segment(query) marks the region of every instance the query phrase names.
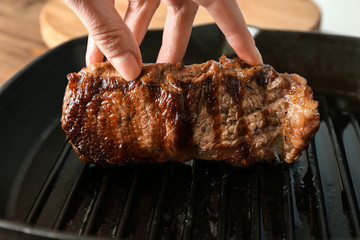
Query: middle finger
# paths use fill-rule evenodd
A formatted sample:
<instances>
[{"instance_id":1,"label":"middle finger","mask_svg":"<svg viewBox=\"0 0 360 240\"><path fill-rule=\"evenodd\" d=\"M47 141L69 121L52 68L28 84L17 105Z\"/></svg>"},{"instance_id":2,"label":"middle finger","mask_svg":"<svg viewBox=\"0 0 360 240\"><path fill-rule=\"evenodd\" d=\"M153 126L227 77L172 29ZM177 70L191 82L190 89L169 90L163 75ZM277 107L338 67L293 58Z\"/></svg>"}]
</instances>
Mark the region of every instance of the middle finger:
<instances>
[{"instance_id":1,"label":"middle finger","mask_svg":"<svg viewBox=\"0 0 360 240\"><path fill-rule=\"evenodd\" d=\"M151 20L154 14L160 3L160 0L129 0L129 4L125 15L124 20L127 25L132 32L139 46L140 45L145 35Z\"/></svg>"},{"instance_id":2,"label":"middle finger","mask_svg":"<svg viewBox=\"0 0 360 240\"><path fill-rule=\"evenodd\" d=\"M164 28L162 45L158 57L157 62L164 62L175 63L181 61L185 54L188 43L191 33L193 22L198 9L199 5L191 0L185 0L181 1L173 0L162 0L167 5L168 9Z\"/></svg>"}]
</instances>

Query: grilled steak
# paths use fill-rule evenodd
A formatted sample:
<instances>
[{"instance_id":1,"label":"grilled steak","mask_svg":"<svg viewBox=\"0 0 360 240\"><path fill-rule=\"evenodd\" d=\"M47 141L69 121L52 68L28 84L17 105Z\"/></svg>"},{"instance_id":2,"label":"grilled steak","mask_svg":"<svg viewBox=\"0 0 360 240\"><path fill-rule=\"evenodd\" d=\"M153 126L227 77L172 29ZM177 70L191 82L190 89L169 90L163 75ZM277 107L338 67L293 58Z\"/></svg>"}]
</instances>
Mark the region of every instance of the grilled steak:
<instances>
[{"instance_id":1,"label":"grilled steak","mask_svg":"<svg viewBox=\"0 0 360 240\"><path fill-rule=\"evenodd\" d=\"M318 129L320 118L317 108L318 103L312 99L312 91L306 84L306 80L295 74L279 74L269 65L250 66L238 59L229 60L223 56L218 62L214 61L185 66L181 63L173 64L148 64L144 66L138 79L130 82L125 81L114 69L110 63L99 63L83 69L78 73L68 74L68 82L63 105L62 126L75 150L84 162L119 164L130 162L153 162L176 161L181 162L194 158L210 160L224 160L238 166L246 166L262 160L271 160L275 158L275 154L279 154L280 158L289 163L298 159Z\"/></svg>"}]
</instances>

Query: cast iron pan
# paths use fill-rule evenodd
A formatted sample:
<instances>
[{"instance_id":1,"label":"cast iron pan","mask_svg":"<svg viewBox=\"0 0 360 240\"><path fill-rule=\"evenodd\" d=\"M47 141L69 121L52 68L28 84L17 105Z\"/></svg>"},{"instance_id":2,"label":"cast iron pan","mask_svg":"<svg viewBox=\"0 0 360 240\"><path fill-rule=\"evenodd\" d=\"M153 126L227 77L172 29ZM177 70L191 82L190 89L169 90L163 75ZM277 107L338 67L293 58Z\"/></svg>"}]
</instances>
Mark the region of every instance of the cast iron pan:
<instances>
[{"instance_id":1,"label":"cast iron pan","mask_svg":"<svg viewBox=\"0 0 360 240\"><path fill-rule=\"evenodd\" d=\"M360 172L360 132L359 128L360 104L360 39L322 34L259 30L256 34L255 39L266 63L270 64L279 72L295 72L305 77L320 103L321 127L310 147L303 155L299 162L293 165L260 163L245 169L236 168L225 163L216 163L194 160L191 165L172 163L156 165L133 165L103 168L81 163L77 156L65 141L65 136L60 127L60 120L62 100L67 81L65 76L71 72L78 72L84 65L86 38L80 38L66 43L46 53L17 74L0 89L0 236L28 239L46 239L50 238L77 239L103 238L162 239L259 239L359 238ZM236 56L215 24L194 28L184 62L186 64L199 63L211 59L218 59L223 53L230 57ZM141 47L144 62L155 62L161 43L162 31L150 31L146 36Z\"/></svg>"}]
</instances>

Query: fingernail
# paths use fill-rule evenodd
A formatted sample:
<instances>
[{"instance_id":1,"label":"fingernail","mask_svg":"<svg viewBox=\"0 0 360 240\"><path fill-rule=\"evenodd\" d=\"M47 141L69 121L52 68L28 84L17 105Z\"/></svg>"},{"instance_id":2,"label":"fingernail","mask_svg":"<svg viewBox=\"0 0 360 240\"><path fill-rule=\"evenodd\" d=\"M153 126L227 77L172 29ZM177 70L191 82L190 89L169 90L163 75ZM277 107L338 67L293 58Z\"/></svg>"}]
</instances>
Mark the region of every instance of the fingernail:
<instances>
[{"instance_id":1,"label":"fingernail","mask_svg":"<svg viewBox=\"0 0 360 240\"><path fill-rule=\"evenodd\" d=\"M136 79L139 75L141 71L141 67L138 62L134 55L131 53L127 52L123 54L114 58L110 59L110 61L119 73L125 80L130 81Z\"/></svg>"},{"instance_id":2,"label":"fingernail","mask_svg":"<svg viewBox=\"0 0 360 240\"><path fill-rule=\"evenodd\" d=\"M261 55L257 47L255 47L256 51L256 57L259 63L259 64L263 64L263 60Z\"/></svg>"}]
</instances>

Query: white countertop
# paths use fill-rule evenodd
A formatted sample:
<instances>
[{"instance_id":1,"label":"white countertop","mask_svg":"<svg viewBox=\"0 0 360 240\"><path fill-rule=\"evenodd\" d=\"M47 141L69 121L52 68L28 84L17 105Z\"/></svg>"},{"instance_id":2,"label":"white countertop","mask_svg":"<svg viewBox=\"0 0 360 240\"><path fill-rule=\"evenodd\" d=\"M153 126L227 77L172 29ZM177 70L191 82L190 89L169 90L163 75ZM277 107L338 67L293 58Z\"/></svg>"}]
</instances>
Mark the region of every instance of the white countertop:
<instances>
[{"instance_id":1,"label":"white countertop","mask_svg":"<svg viewBox=\"0 0 360 240\"><path fill-rule=\"evenodd\" d=\"M321 16L320 31L328 33L335 34L351 36L360 37L360 0L313 0L319 7L321 12Z\"/></svg>"}]
</instances>

